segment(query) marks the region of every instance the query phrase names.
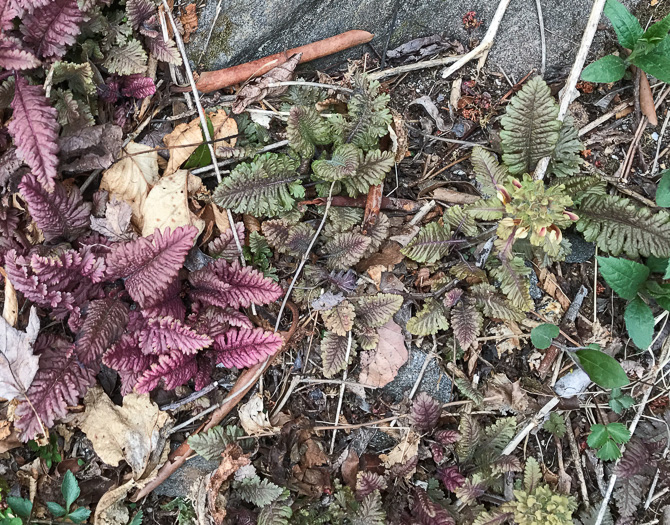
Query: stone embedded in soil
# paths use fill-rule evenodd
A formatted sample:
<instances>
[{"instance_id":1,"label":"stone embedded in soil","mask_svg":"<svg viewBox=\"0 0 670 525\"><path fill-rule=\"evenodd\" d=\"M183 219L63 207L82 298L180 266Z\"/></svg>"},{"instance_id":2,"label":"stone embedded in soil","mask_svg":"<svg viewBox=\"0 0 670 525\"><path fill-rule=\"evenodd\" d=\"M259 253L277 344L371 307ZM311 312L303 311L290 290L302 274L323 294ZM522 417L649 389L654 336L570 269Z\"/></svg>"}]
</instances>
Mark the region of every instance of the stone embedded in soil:
<instances>
[{"instance_id":1,"label":"stone embedded in soil","mask_svg":"<svg viewBox=\"0 0 670 525\"><path fill-rule=\"evenodd\" d=\"M199 27L188 45L189 57L199 71L217 69L238 64L325 38L353 29L368 30L376 35L371 44L378 54L383 51L397 8L397 20L389 49L417 37L440 34L448 40L456 39L466 44L471 40L482 39L498 5L498 0L424 0L420 2L400 2L396 0L334 0L327 2L319 0L228 0L214 24L215 11L221 0L205 0L203 9L198 11ZM514 0L508 8L487 61L487 67L493 71L503 71L516 81L534 68L539 71L541 63L541 52L539 22L534 0ZM564 76L572 65L592 4L591 0L544 0L542 4L547 56L545 78ZM316 68L324 69L352 57L359 57L365 52L372 52L368 45L313 63ZM469 33L463 28L462 17L471 10L476 11L478 19L483 20L482 26ZM598 31L589 59L597 58L610 32ZM623 0L629 8L646 3L641 0ZM209 31L214 27L206 52L202 55ZM604 16L600 22L610 26Z\"/></svg>"},{"instance_id":2,"label":"stone embedded in soil","mask_svg":"<svg viewBox=\"0 0 670 525\"><path fill-rule=\"evenodd\" d=\"M572 250L570 254L566 256L565 263L582 263L591 259L595 254L595 244L585 241L581 235L573 234L566 234L566 238L571 244Z\"/></svg>"},{"instance_id":3,"label":"stone embedded in soil","mask_svg":"<svg viewBox=\"0 0 670 525\"><path fill-rule=\"evenodd\" d=\"M203 477L217 469L220 462L206 460L200 456L196 456L190 459L165 481L154 490L155 494L168 497L183 497L188 495L191 487Z\"/></svg>"},{"instance_id":4,"label":"stone embedded in soil","mask_svg":"<svg viewBox=\"0 0 670 525\"><path fill-rule=\"evenodd\" d=\"M425 359L428 353L412 347L408 361L401 367L395 379L391 382L381 389L383 393L388 395L392 398L394 402L400 402L404 396L408 395L418 378ZM422 379L416 392L425 392L433 397L442 403L446 403L450 401L452 388L451 381L447 375L442 371L436 359L431 359L425 371Z\"/></svg>"}]
</instances>

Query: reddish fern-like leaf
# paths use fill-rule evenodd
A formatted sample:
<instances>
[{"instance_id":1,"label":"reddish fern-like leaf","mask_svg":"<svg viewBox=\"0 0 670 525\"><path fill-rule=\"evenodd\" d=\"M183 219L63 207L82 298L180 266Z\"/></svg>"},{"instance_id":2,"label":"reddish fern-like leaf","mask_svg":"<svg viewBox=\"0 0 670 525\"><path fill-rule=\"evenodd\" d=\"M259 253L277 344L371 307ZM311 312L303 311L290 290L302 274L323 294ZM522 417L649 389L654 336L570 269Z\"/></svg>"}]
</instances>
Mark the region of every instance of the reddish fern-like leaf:
<instances>
[{"instance_id":1,"label":"reddish fern-like leaf","mask_svg":"<svg viewBox=\"0 0 670 525\"><path fill-rule=\"evenodd\" d=\"M183 324L179 320L168 317L164 317L159 319L149 319L139 335L139 341L140 347L145 354L167 354L177 350L185 354L194 354L210 345L213 341L210 337L198 333Z\"/></svg>"},{"instance_id":2,"label":"reddish fern-like leaf","mask_svg":"<svg viewBox=\"0 0 670 525\"><path fill-rule=\"evenodd\" d=\"M256 270L250 267L241 267L237 261L230 263L220 258L202 269L189 274L189 281L193 288L189 294L192 300L207 305L218 306L224 308L229 306L233 308L248 307L252 304L268 304L278 299L283 293L281 287Z\"/></svg>"},{"instance_id":3,"label":"reddish fern-like leaf","mask_svg":"<svg viewBox=\"0 0 670 525\"><path fill-rule=\"evenodd\" d=\"M382 490L386 488L387 484L385 479L379 474L369 471L360 471L357 476L356 489L356 496L361 499L377 490Z\"/></svg>"},{"instance_id":4,"label":"reddish fern-like leaf","mask_svg":"<svg viewBox=\"0 0 670 525\"><path fill-rule=\"evenodd\" d=\"M196 356L189 356L184 354L179 351L174 351L169 354L160 355L157 362L153 364L149 370L143 372L136 386L136 390L140 393L149 393L162 383L165 390L171 390L186 383L197 374L198 368Z\"/></svg>"},{"instance_id":5,"label":"reddish fern-like leaf","mask_svg":"<svg viewBox=\"0 0 670 525\"><path fill-rule=\"evenodd\" d=\"M52 191L57 173L56 169L58 162L58 147L57 143L59 126L57 120L57 112L50 104L41 86L31 86L24 78L17 74L15 82L14 97L11 104L13 111L13 117L8 127L9 132L14 140L18 156L27 163L39 181L48 191Z\"/></svg>"},{"instance_id":6,"label":"reddish fern-like leaf","mask_svg":"<svg viewBox=\"0 0 670 525\"><path fill-rule=\"evenodd\" d=\"M163 233L157 229L153 235L117 245L107 258L108 278L113 279L124 278L126 288L133 299L142 306L150 304L152 299L162 295L172 285L188 254L198 233L197 227L189 226L176 228L173 232L167 227Z\"/></svg>"},{"instance_id":7,"label":"reddish fern-like leaf","mask_svg":"<svg viewBox=\"0 0 670 525\"><path fill-rule=\"evenodd\" d=\"M185 320L186 312L186 308L181 298L182 286L182 281L176 277L173 281L161 295L152 298L143 308L143 314L148 318L155 318L168 316L181 321Z\"/></svg>"},{"instance_id":8,"label":"reddish fern-like leaf","mask_svg":"<svg viewBox=\"0 0 670 525\"><path fill-rule=\"evenodd\" d=\"M15 17L19 15L18 8L17 10L16 0L0 0L0 31L5 31L9 30L13 28L13 24L12 22Z\"/></svg>"},{"instance_id":9,"label":"reddish fern-like leaf","mask_svg":"<svg viewBox=\"0 0 670 525\"><path fill-rule=\"evenodd\" d=\"M451 467L437 468L436 477L442 481L446 489L452 492L464 485L465 481L465 477L459 472L458 466L449 466Z\"/></svg>"},{"instance_id":10,"label":"reddish fern-like leaf","mask_svg":"<svg viewBox=\"0 0 670 525\"><path fill-rule=\"evenodd\" d=\"M26 43L34 49L37 55L46 58L54 57L59 58L65 55L68 47L76 43L76 38L80 31L80 26L84 20L84 16L78 7L77 0L51 0L42 7L36 8L32 14L24 16L21 28Z\"/></svg>"},{"instance_id":11,"label":"reddish fern-like leaf","mask_svg":"<svg viewBox=\"0 0 670 525\"><path fill-rule=\"evenodd\" d=\"M232 229L230 228L207 245L207 250L210 256L217 258L222 258L229 261L229 262L235 260L239 255L234 238ZM243 244L245 239L244 224L240 222L236 223L236 228L239 241Z\"/></svg>"},{"instance_id":12,"label":"reddish fern-like leaf","mask_svg":"<svg viewBox=\"0 0 670 525\"><path fill-rule=\"evenodd\" d=\"M153 16L156 12L156 5L150 0L127 0L126 5L126 11L129 21L133 27L133 29L139 29L143 22L144 22Z\"/></svg>"},{"instance_id":13,"label":"reddish fern-like leaf","mask_svg":"<svg viewBox=\"0 0 670 525\"><path fill-rule=\"evenodd\" d=\"M429 431L435 428L439 420L441 413L441 404L436 400L425 392L420 392L412 404L410 415L410 419L413 425L423 431Z\"/></svg>"},{"instance_id":14,"label":"reddish fern-like leaf","mask_svg":"<svg viewBox=\"0 0 670 525\"><path fill-rule=\"evenodd\" d=\"M149 369L158 360L158 356L144 354L139 348L138 333L128 331L121 336L119 340L106 352L103 358L103 364L120 372L128 372L141 373Z\"/></svg>"},{"instance_id":15,"label":"reddish fern-like leaf","mask_svg":"<svg viewBox=\"0 0 670 525\"><path fill-rule=\"evenodd\" d=\"M6 36L0 32L0 67L9 70L20 70L31 69L37 67L41 64L40 60L29 51L24 49L20 40L15 38ZM0 14L0 24L3 24L2 14Z\"/></svg>"},{"instance_id":16,"label":"reddish fern-like leaf","mask_svg":"<svg viewBox=\"0 0 670 525\"><path fill-rule=\"evenodd\" d=\"M483 321L481 313L476 309L474 305L462 300L451 309L451 322L455 337L463 350L467 350L472 346L476 345L476 340L481 330Z\"/></svg>"},{"instance_id":17,"label":"reddish fern-like leaf","mask_svg":"<svg viewBox=\"0 0 670 525\"><path fill-rule=\"evenodd\" d=\"M460 433L458 431L450 430L440 430L434 434L435 439L442 444L446 446L457 442L461 437Z\"/></svg>"},{"instance_id":18,"label":"reddish fern-like leaf","mask_svg":"<svg viewBox=\"0 0 670 525\"><path fill-rule=\"evenodd\" d=\"M19 188L28 206L31 216L42 231L46 240L63 239L71 242L88 229L91 210L91 203L85 203L78 188L74 185L69 191L61 184L54 181L52 193L48 193L33 174L24 176Z\"/></svg>"},{"instance_id":19,"label":"reddish fern-like leaf","mask_svg":"<svg viewBox=\"0 0 670 525\"><path fill-rule=\"evenodd\" d=\"M159 35L153 38L148 38L146 41L149 51L155 56L157 60L178 66L182 65L182 59L180 53L173 40L164 40L162 35Z\"/></svg>"},{"instance_id":20,"label":"reddish fern-like leaf","mask_svg":"<svg viewBox=\"0 0 670 525\"><path fill-rule=\"evenodd\" d=\"M432 501L428 495L423 489L416 487L413 492L413 500L412 507L413 513L419 520L422 525L455 525L455 521L444 508Z\"/></svg>"},{"instance_id":21,"label":"reddish fern-like leaf","mask_svg":"<svg viewBox=\"0 0 670 525\"><path fill-rule=\"evenodd\" d=\"M216 337L213 348L217 353L217 363L229 368L233 367L240 368L252 366L278 351L281 347L283 342L279 334L267 331L260 328L251 329L245 328L232 328L225 333Z\"/></svg>"},{"instance_id":22,"label":"reddish fern-like leaf","mask_svg":"<svg viewBox=\"0 0 670 525\"><path fill-rule=\"evenodd\" d=\"M97 364L106 350L112 346L124 331L128 322L128 307L119 300L107 298L93 301L88 306L87 313L75 345L75 352L79 360L85 365Z\"/></svg>"},{"instance_id":23,"label":"reddish fern-like leaf","mask_svg":"<svg viewBox=\"0 0 670 525\"><path fill-rule=\"evenodd\" d=\"M43 431L40 422L47 428L53 426L54 422L67 414L67 407L77 405L80 398L95 381L95 371L78 362L73 350L73 345L62 338L52 335L40 336L35 346L47 349L40 355L40 367L26 395L32 404L25 402L17 407L15 413L16 418L15 425L20 432L20 439L25 442L30 441Z\"/></svg>"},{"instance_id":24,"label":"reddish fern-like leaf","mask_svg":"<svg viewBox=\"0 0 670 525\"><path fill-rule=\"evenodd\" d=\"M31 13L37 8L43 7L48 4L52 0L9 0L13 2L18 9Z\"/></svg>"},{"instance_id":25,"label":"reddish fern-like leaf","mask_svg":"<svg viewBox=\"0 0 670 525\"><path fill-rule=\"evenodd\" d=\"M123 77L121 92L124 96L139 99L145 98L153 95L156 91L156 87L153 80L149 77L145 77L140 74L136 74Z\"/></svg>"},{"instance_id":26,"label":"reddish fern-like leaf","mask_svg":"<svg viewBox=\"0 0 670 525\"><path fill-rule=\"evenodd\" d=\"M231 326L249 328L253 328L251 321L242 313L236 310L229 308L224 309L213 306L209 306L197 314L192 314L189 318L189 324L196 332L209 335L207 336L214 338L225 333Z\"/></svg>"}]
</instances>

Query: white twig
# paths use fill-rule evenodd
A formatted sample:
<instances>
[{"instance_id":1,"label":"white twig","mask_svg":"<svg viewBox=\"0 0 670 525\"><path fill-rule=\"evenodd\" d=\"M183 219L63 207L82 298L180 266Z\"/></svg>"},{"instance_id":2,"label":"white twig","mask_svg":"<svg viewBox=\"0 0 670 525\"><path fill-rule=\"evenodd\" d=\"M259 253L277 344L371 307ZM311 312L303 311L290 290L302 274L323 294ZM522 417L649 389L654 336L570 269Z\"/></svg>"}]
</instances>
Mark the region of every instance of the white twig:
<instances>
[{"instance_id":1,"label":"white twig","mask_svg":"<svg viewBox=\"0 0 670 525\"><path fill-rule=\"evenodd\" d=\"M660 132L655 156L651 172L651 176L653 177L658 169L658 164L661 146L668 124L670 120L670 109L668 111Z\"/></svg>"},{"instance_id":2,"label":"white twig","mask_svg":"<svg viewBox=\"0 0 670 525\"><path fill-rule=\"evenodd\" d=\"M578 136L581 137L594 129L617 114L633 104L632 100L622 103L618 105L610 111L604 114L600 117L579 129Z\"/></svg>"},{"instance_id":3,"label":"white twig","mask_svg":"<svg viewBox=\"0 0 670 525\"><path fill-rule=\"evenodd\" d=\"M445 79L451 75L473 59L479 58L479 67L481 67L492 45L502 20L511 0L500 0L500 2L489 27L484 37L479 45L456 61L455 63L442 72L442 78Z\"/></svg>"},{"instance_id":4,"label":"white twig","mask_svg":"<svg viewBox=\"0 0 670 525\"><path fill-rule=\"evenodd\" d=\"M539 22L540 33L541 43L541 68L540 73L543 78L544 76L546 65L546 46L544 26L543 16L542 11L541 0L536 0L536 5Z\"/></svg>"},{"instance_id":5,"label":"white twig","mask_svg":"<svg viewBox=\"0 0 670 525\"><path fill-rule=\"evenodd\" d=\"M334 421L334 425L337 426L339 422L339 417L343 401L344 392L346 387L345 383L347 378L348 366L350 354L352 346L352 331L348 330L348 339L347 348L344 361L345 365L343 373L338 402ZM330 454L332 454L334 449L337 431L337 427L333 431L330 447Z\"/></svg>"},{"instance_id":6,"label":"white twig","mask_svg":"<svg viewBox=\"0 0 670 525\"><path fill-rule=\"evenodd\" d=\"M208 48L211 38L213 31L221 11L222 3L223 0L219 0L216 7L214 19L213 19L204 45L201 53L198 59L198 63L201 62L204 55Z\"/></svg>"},{"instance_id":7,"label":"white twig","mask_svg":"<svg viewBox=\"0 0 670 525\"><path fill-rule=\"evenodd\" d=\"M558 120L563 121L568 112L569 106L576 91L576 87L598 26L599 22L606 0L594 0L593 6L572 68L560 99ZM535 170L534 177L537 181L543 179L550 161L550 157L544 157L538 164Z\"/></svg>"},{"instance_id":8,"label":"white twig","mask_svg":"<svg viewBox=\"0 0 670 525\"><path fill-rule=\"evenodd\" d=\"M524 428L505 448L500 455L510 455L516 448L534 428L536 428L548 413L559 403L560 399L557 397L553 397L548 401L531 421Z\"/></svg>"},{"instance_id":9,"label":"white twig","mask_svg":"<svg viewBox=\"0 0 670 525\"><path fill-rule=\"evenodd\" d=\"M258 154L274 150L288 145L288 140L284 140L266 146L260 150L257 151ZM191 173L195 175L199 175L214 170L214 165L210 163L210 165L192 170ZM219 168L223 167L239 162L239 159L226 159L217 163Z\"/></svg>"}]
</instances>

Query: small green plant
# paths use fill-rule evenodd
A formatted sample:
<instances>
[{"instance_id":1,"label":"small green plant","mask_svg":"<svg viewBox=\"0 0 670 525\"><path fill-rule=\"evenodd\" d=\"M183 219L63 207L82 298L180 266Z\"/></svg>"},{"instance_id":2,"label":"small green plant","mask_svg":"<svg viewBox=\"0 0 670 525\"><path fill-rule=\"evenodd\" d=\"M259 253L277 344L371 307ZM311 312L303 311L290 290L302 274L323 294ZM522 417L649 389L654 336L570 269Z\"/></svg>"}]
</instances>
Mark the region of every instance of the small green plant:
<instances>
[{"instance_id":1,"label":"small green plant","mask_svg":"<svg viewBox=\"0 0 670 525\"><path fill-rule=\"evenodd\" d=\"M670 284L664 284L650 278L650 274L658 272L664 274L662 279L670 279L670 270L667 259L648 258L646 265L628 259L609 257L598 257L599 269L601 274L607 283L618 296L628 301L624 314L624 318L627 331L633 342L639 348L645 350L652 344L654 329L654 316L651 308L648 303L652 299L661 307L666 310L670 310Z\"/></svg>"},{"instance_id":2,"label":"small green plant","mask_svg":"<svg viewBox=\"0 0 670 525\"><path fill-rule=\"evenodd\" d=\"M58 463L62 461L62 457L59 452L58 447L58 436L54 433L50 433L48 444L41 446L34 440L30 440L28 443L28 447L32 452L36 452L40 458L44 461L48 469L50 469L54 463Z\"/></svg>"},{"instance_id":3,"label":"small green plant","mask_svg":"<svg viewBox=\"0 0 670 525\"><path fill-rule=\"evenodd\" d=\"M556 412L549 413L549 418L544 422L543 428L559 439L563 437L567 430L565 423L562 417Z\"/></svg>"},{"instance_id":4,"label":"small green plant","mask_svg":"<svg viewBox=\"0 0 670 525\"><path fill-rule=\"evenodd\" d=\"M607 0L604 10L605 15L609 18L617 35L618 41L626 49L630 50L630 54L626 58L612 54L606 56L587 66L582 73L582 79L586 81L607 83L617 81L623 78L629 66L633 65L665 82L670 82L670 38L668 34L670 27L670 14L644 31L639 21L629 12L625 6L616 0Z\"/></svg>"},{"instance_id":5,"label":"small green plant","mask_svg":"<svg viewBox=\"0 0 670 525\"><path fill-rule=\"evenodd\" d=\"M659 182L657 187L656 194L656 202L659 207L670 207L670 170L666 170L662 173L662 177Z\"/></svg>"},{"instance_id":6,"label":"small green plant","mask_svg":"<svg viewBox=\"0 0 670 525\"><path fill-rule=\"evenodd\" d=\"M610 398L608 403L610 407L615 413L620 414L625 410L629 408L634 404L635 400L629 395L623 394L620 388L613 388L610 394Z\"/></svg>"},{"instance_id":7,"label":"small green plant","mask_svg":"<svg viewBox=\"0 0 670 525\"><path fill-rule=\"evenodd\" d=\"M587 439L587 444L592 448L597 450L597 457L604 461L612 461L621 457L621 452L618 445L627 443L630 439L631 435L626 426L620 423L610 423L606 425L597 424L591 425L591 432Z\"/></svg>"},{"instance_id":8,"label":"small green plant","mask_svg":"<svg viewBox=\"0 0 670 525\"><path fill-rule=\"evenodd\" d=\"M603 388L617 388L628 384L629 380L625 372L616 359L601 351L599 345L591 344L586 347L568 347L554 340L561 332L558 327L550 323L544 323L534 328L531 332L531 340L534 346L539 349L546 349L552 345L563 350L572 358L575 363L587 373L592 381Z\"/></svg>"},{"instance_id":9,"label":"small green plant","mask_svg":"<svg viewBox=\"0 0 670 525\"><path fill-rule=\"evenodd\" d=\"M261 271L267 277L271 278L276 281L278 280L277 271L270 263L273 253L268 244L267 239L254 230L249 236L249 245L243 248L245 258L248 262Z\"/></svg>"},{"instance_id":10,"label":"small green plant","mask_svg":"<svg viewBox=\"0 0 670 525\"><path fill-rule=\"evenodd\" d=\"M68 470L65 475L61 486L61 490L65 504L65 508L56 502L47 502L47 507L50 513L56 518L69 521L76 524L85 522L90 515L91 511L83 507L72 509L72 506L80 494L80 489L77 481L72 472ZM8 509L0 513L0 525L23 525L23 523L29 523L33 508L31 501L23 498L11 497L7 498Z\"/></svg>"},{"instance_id":11,"label":"small green plant","mask_svg":"<svg viewBox=\"0 0 670 525\"><path fill-rule=\"evenodd\" d=\"M165 504L161 505L161 510L168 511L172 511L177 510L177 514L176 523L179 525L192 525L197 523L196 513L191 502L183 497L177 497Z\"/></svg>"}]
</instances>

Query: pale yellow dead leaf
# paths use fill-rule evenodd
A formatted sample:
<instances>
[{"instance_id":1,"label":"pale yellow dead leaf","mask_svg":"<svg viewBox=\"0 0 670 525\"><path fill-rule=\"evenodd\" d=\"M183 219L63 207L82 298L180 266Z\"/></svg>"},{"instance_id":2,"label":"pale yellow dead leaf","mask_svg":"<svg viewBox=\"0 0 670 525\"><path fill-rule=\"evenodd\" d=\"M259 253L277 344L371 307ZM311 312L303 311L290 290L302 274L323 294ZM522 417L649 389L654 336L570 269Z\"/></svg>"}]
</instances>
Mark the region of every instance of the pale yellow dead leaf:
<instances>
[{"instance_id":1,"label":"pale yellow dead leaf","mask_svg":"<svg viewBox=\"0 0 670 525\"><path fill-rule=\"evenodd\" d=\"M419 440L419 436L411 430L401 442L396 445L388 454L381 454L379 457L387 468L391 468L395 465L404 465L415 456L418 454ZM405 479L410 479L416 471L416 467L405 474Z\"/></svg>"},{"instance_id":2,"label":"pale yellow dead leaf","mask_svg":"<svg viewBox=\"0 0 670 525\"><path fill-rule=\"evenodd\" d=\"M505 413L509 412L520 413L527 413L531 401L525 391L522 390L519 380L513 383L504 373L494 373L487 384L487 389L485 395L487 399L487 408L494 410L501 410ZM536 405L533 401L533 409Z\"/></svg>"},{"instance_id":3,"label":"pale yellow dead leaf","mask_svg":"<svg viewBox=\"0 0 670 525\"><path fill-rule=\"evenodd\" d=\"M205 223L190 211L188 201L189 194L193 194L199 190L202 185L201 179L185 170L179 170L170 175L162 177L149 193L142 208L142 213L144 220L142 235L147 236L153 234L156 228L162 231L169 227L173 232L176 227L192 225L198 228L199 232L203 231Z\"/></svg>"},{"instance_id":4,"label":"pale yellow dead leaf","mask_svg":"<svg viewBox=\"0 0 670 525\"><path fill-rule=\"evenodd\" d=\"M84 400L86 410L79 420L79 426L92 443L95 451L104 462L112 466L117 466L122 459L132 467L134 479L139 479L147 472L151 472L159 462L167 442L167 424L170 419L166 412L160 411L157 405L151 401L148 394L139 395L132 393L125 396L123 400L123 406L115 406L100 386L89 389Z\"/></svg>"},{"instance_id":5,"label":"pale yellow dead leaf","mask_svg":"<svg viewBox=\"0 0 670 525\"><path fill-rule=\"evenodd\" d=\"M148 146L131 142L123 150L123 154L121 158L103 173L100 188L109 192L110 198L114 196L126 202L131 206L133 214L132 223L140 230L143 224L142 207L151 187L157 183L159 179L158 171L157 152Z\"/></svg>"},{"instance_id":6,"label":"pale yellow dead leaf","mask_svg":"<svg viewBox=\"0 0 670 525\"><path fill-rule=\"evenodd\" d=\"M256 394L246 403L240 406L238 412L240 423L248 435L250 435L277 430L270 422L267 415L263 409L263 400L261 396Z\"/></svg>"},{"instance_id":7,"label":"pale yellow dead leaf","mask_svg":"<svg viewBox=\"0 0 670 525\"><path fill-rule=\"evenodd\" d=\"M97 503L93 520L93 525L125 525L129 522L130 516L128 508L123 502L128 494L135 486L135 481L132 479L121 486L115 487L106 492Z\"/></svg>"},{"instance_id":8,"label":"pale yellow dead leaf","mask_svg":"<svg viewBox=\"0 0 670 525\"><path fill-rule=\"evenodd\" d=\"M18 302L15 288L5 274L4 297L4 303L2 315L9 325L13 327L16 327L18 320ZM4 276L4 270L2 272Z\"/></svg>"},{"instance_id":9,"label":"pale yellow dead leaf","mask_svg":"<svg viewBox=\"0 0 670 525\"><path fill-rule=\"evenodd\" d=\"M379 336L379 343L375 350L361 353L361 371L358 382L366 386L379 388L384 386L393 380L401 367L408 360L408 353L400 325L391 320L378 330Z\"/></svg>"},{"instance_id":10,"label":"pale yellow dead leaf","mask_svg":"<svg viewBox=\"0 0 670 525\"><path fill-rule=\"evenodd\" d=\"M223 233L232 227L231 226L226 210L220 210L216 204L212 203L211 206L213 213L216 225L220 232Z\"/></svg>"},{"instance_id":11,"label":"pale yellow dead leaf","mask_svg":"<svg viewBox=\"0 0 670 525\"><path fill-rule=\"evenodd\" d=\"M170 156L164 176L174 173L191 155L203 141L203 137L199 117L187 123L180 124L169 134L164 137L164 143L170 150ZM209 115L214 131L212 138L220 141L215 143L215 147L227 146L232 148L237 142L236 136L238 132L236 121L227 115L225 110L221 109L214 113ZM232 137L227 140L220 140L228 137Z\"/></svg>"}]
</instances>

